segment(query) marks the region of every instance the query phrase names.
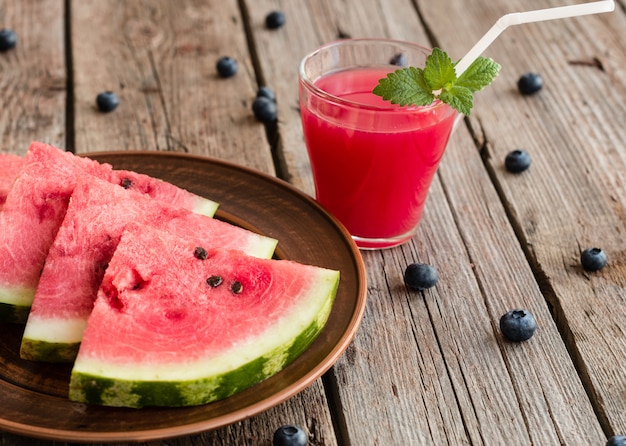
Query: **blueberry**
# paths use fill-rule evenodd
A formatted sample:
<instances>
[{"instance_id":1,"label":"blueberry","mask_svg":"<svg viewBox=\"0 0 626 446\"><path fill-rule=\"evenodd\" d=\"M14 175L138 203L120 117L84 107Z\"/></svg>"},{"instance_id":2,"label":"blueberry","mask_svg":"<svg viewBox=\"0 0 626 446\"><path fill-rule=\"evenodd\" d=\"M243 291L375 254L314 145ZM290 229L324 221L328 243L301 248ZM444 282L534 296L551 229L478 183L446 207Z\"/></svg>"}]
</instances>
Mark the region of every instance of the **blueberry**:
<instances>
[{"instance_id":1,"label":"blueberry","mask_svg":"<svg viewBox=\"0 0 626 446\"><path fill-rule=\"evenodd\" d=\"M608 260L605 252L600 248L588 248L581 252L581 263L584 269L588 271L597 271L601 269L606 265Z\"/></svg>"},{"instance_id":2,"label":"blueberry","mask_svg":"<svg viewBox=\"0 0 626 446\"><path fill-rule=\"evenodd\" d=\"M216 65L216 68L220 77L227 78L232 76L237 73L238 66L237 61L233 58L226 56L219 59Z\"/></svg>"},{"instance_id":3,"label":"blueberry","mask_svg":"<svg viewBox=\"0 0 626 446\"><path fill-rule=\"evenodd\" d=\"M15 48L17 41L17 37L16 33L12 30L8 29L0 29L0 52L4 52L9 50Z\"/></svg>"},{"instance_id":4,"label":"blueberry","mask_svg":"<svg viewBox=\"0 0 626 446\"><path fill-rule=\"evenodd\" d=\"M404 282L411 290L420 291L435 286L439 278L437 270L432 265L417 263L412 263L406 269L404 275Z\"/></svg>"},{"instance_id":5,"label":"blueberry","mask_svg":"<svg viewBox=\"0 0 626 446\"><path fill-rule=\"evenodd\" d=\"M273 437L273 446L306 446L308 443L308 437L302 428L294 425L284 425L275 431Z\"/></svg>"},{"instance_id":6,"label":"blueberry","mask_svg":"<svg viewBox=\"0 0 626 446\"><path fill-rule=\"evenodd\" d=\"M257 120L264 123L268 123L276 120L278 115L276 103L270 99L264 96L260 96L255 98L252 104L252 109L255 116Z\"/></svg>"},{"instance_id":7,"label":"blueberry","mask_svg":"<svg viewBox=\"0 0 626 446\"><path fill-rule=\"evenodd\" d=\"M390 59L389 64L394 65L402 67L406 67L408 64L406 56L402 53L397 53L399 54L396 54Z\"/></svg>"},{"instance_id":8,"label":"blueberry","mask_svg":"<svg viewBox=\"0 0 626 446\"><path fill-rule=\"evenodd\" d=\"M98 94L96 99L96 103L99 110L103 112L110 112L114 110L119 104L119 98L114 92L110 91L106 91Z\"/></svg>"},{"instance_id":9,"label":"blueberry","mask_svg":"<svg viewBox=\"0 0 626 446\"><path fill-rule=\"evenodd\" d=\"M543 79L540 75L535 73L530 72L522 75L519 79L517 84L519 92L524 95L530 95L536 93L542 89L543 85Z\"/></svg>"},{"instance_id":10,"label":"blueberry","mask_svg":"<svg viewBox=\"0 0 626 446\"><path fill-rule=\"evenodd\" d=\"M281 11L272 11L267 15L265 19L266 27L269 29L277 29L281 27L285 24L285 14Z\"/></svg>"},{"instance_id":11,"label":"blueberry","mask_svg":"<svg viewBox=\"0 0 626 446\"><path fill-rule=\"evenodd\" d=\"M524 171L528 169L531 163L530 154L525 150L521 149L517 149L508 153L505 159L505 166L508 171L514 173L519 173Z\"/></svg>"},{"instance_id":12,"label":"blueberry","mask_svg":"<svg viewBox=\"0 0 626 446\"><path fill-rule=\"evenodd\" d=\"M500 329L503 336L510 341L517 342L526 341L532 337L537 327L536 321L533 315L528 311L524 309L516 309L508 312L500 318Z\"/></svg>"},{"instance_id":13,"label":"blueberry","mask_svg":"<svg viewBox=\"0 0 626 446\"><path fill-rule=\"evenodd\" d=\"M264 97L271 100L271 101L276 102L276 98L275 94L272 89L266 86L261 86L257 91L256 95L257 99L259 97Z\"/></svg>"},{"instance_id":14,"label":"blueberry","mask_svg":"<svg viewBox=\"0 0 626 446\"><path fill-rule=\"evenodd\" d=\"M614 435L607 440L606 445L607 446L626 446L626 436L622 435Z\"/></svg>"}]
</instances>

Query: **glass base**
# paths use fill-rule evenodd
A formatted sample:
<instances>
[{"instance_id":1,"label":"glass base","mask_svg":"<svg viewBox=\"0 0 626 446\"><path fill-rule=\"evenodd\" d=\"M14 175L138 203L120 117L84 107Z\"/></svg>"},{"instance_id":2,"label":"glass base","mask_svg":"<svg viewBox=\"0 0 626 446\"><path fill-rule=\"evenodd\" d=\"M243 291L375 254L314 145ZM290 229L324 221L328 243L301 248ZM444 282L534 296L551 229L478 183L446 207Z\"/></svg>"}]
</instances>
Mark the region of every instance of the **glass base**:
<instances>
[{"instance_id":1,"label":"glass base","mask_svg":"<svg viewBox=\"0 0 626 446\"><path fill-rule=\"evenodd\" d=\"M393 237L379 238L368 238L356 236L351 236L360 250L375 250L392 248L403 244L411 240L417 231L417 227L415 229L401 235Z\"/></svg>"}]
</instances>

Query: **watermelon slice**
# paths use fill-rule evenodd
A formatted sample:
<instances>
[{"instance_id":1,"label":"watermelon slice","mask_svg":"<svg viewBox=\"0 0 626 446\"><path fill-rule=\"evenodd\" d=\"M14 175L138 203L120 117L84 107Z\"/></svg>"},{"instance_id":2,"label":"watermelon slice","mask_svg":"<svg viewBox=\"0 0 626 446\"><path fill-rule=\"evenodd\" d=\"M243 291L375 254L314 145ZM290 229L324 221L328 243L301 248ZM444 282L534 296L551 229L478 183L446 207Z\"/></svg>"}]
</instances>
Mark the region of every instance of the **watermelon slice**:
<instances>
[{"instance_id":1,"label":"watermelon slice","mask_svg":"<svg viewBox=\"0 0 626 446\"><path fill-rule=\"evenodd\" d=\"M195 213L211 217L213 217L218 207L218 203L203 197L199 196L165 181L146 175L131 171L125 170L113 170L113 178L111 182L120 185L125 188L139 192L157 200L191 210Z\"/></svg>"},{"instance_id":2,"label":"watermelon slice","mask_svg":"<svg viewBox=\"0 0 626 446\"><path fill-rule=\"evenodd\" d=\"M111 166L98 164L94 161L86 160L79 162L70 155L49 156L47 147L35 146L26 154L24 166L9 192L0 217L0 283L0 319L13 322L25 322L42 266L49 246L64 215L74 181L75 173L81 168L90 173L105 178L110 178L112 170Z\"/></svg>"},{"instance_id":3,"label":"watermelon slice","mask_svg":"<svg viewBox=\"0 0 626 446\"><path fill-rule=\"evenodd\" d=\"M201 210L214 209L217 205L168 183L153 179L148 176L121 171L114 171L110 165L74 155L45 144L35 142L29 148L21 172L15 180L0 214L0 305L0 320L25 323L47 253L65 213L71 193L81 173L86 173L110 182L122 184L147 191L150 196L183 206Z\"/></svg>"},{"instance_id":4,"label":"watermelon slice","mask_svg":"<svg viewBox=\"0 0 626 446\"><path fill-rule=\"evenodd\" d=\"M84 175L74 189L66 214L49 251L41 275L23 337L20 354L24 359L53 362L70 362L74 359L104 272L119 241L124 227L130 222L137 222L191 238L206 247L223 247L240 250L257 257L271 258L277 243L275 239L263 236L219 220L196 214L186 209L171 206L134 191L126 189L102 180Z\"/></svg>"},{"instance_id":5,"label":"watermelon slice","mask_svg":"<svg viewBox=\"0 0 626 446\"><path fill-rule=\"evenodd\" d=\"M24 164L24 157L12 154L0 154L0 210L1 210L6 200L8 193L12 186L14 181Z\"/></svg>"},{"instance_id":6,"label":"watermelon slice","mask_svg":"<svg viewBox=\"0 0 626 446\"><path fill-rule=\"evenodd\" d=\"M196 241L138 225L128 225L105 274L71 374L69 397L72 401L113 406L141 407L148 406L192 406L225 398L267 378L281 370L303 352L317 336L327 321L338 286L339 272L285 260L258 259L235 251L207 248L205 260L194 254L198 245Z\"/></svg>"}]
</instances>

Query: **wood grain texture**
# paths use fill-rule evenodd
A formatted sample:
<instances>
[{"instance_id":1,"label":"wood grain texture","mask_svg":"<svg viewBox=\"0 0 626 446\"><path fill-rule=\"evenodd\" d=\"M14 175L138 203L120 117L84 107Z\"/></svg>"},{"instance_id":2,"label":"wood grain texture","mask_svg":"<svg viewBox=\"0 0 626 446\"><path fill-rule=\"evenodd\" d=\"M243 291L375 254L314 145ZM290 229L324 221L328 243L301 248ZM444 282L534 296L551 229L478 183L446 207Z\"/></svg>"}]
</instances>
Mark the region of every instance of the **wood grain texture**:
<instances>
[{"instance_id":1,"label":"wood grain texture","mask_svg":"<svg viewBox=\"0 0 626 446\"><path fill-rule=\"evenodd\" d=\"M0 152L25 154L32 140L40 140L63 147L66 140L66 115L65 108L67 80L65 58L64 2L60 0L30 0L20 1L2 0L0 4L0 27L15 30L19 42L14 49L0 53Z\"/></svg>"},{"instance_id":2,"label":"wood grain texture","mask_svg":"<svg viewBox=\"0 0 626 446\"><path fill-rule=\"evenodd\" d=\"M626 21L620 8L614 13L509 28L486 53L505 67L494 86L479 94L479 103L471 120L472 129L479 139L490 171L513 220L524 247L543 286L558 323L579 368L605 430L609 432L626 431L626 402L622 396L626 384L626 369L615 365L626 353L626 336L622 322L626 316L625 295L626 285L625 194L626 151L623 143L626 133L622 123L626 117L624 71L626 52L624 29ZM462 1L446 4L430 3L423 10L427 23L432 23L433 30L450 28L461 20L482 25L460 27L456 34L436 33L442 46L461 56L486 27L486 20L493 22L502 14L527 9L563 5L558 1L494 3L479 2L469 10ZM612 261L601 273L587 274L580 268L580 251L593 245L603 248ZM508 151L522 147L531 153L533 163L529 171L517 176L507 173L502 165ZM526 71L539 72L545 80L545 86L539 95L524 98L516 92L516 79Z\"/></svg>"},{"instance_id":3,"label":"wood grain texture","mask_svg":"<svg viewBox=\"0 0 626 446\"><path fill-rule=\"evenodd\" d=\"M71 19L74 92L75 148L78 153L106 150L166 150L208 155L237 162L268 173L274 173L272 159L263 126L255 120L251 110L251 102L256 92L256 82L247 47L242 20L236 1L153 1L133 2L92 0L71 3ZM122 104L112 113L104 114L97 111L95 101L97 94L106 90L116 91ZM224 80L217 75L216 62L221 56L231 56L239 62L238 74Z\"/></svg>"},{"instance_id":4,"label":"wood grain texture","mask_svg":"<svg viewBox=\"0 0 626 446\"><path fill-rule=\"evenodd\" d=\"M523 252L519 249L514 231L507 224L507 216L479 158L471 155L474 149L470 141L461 142L455 135L440 167L440 177L448 199L453 206L456 221L484 299L484 311L490 315L495 331L500 316L512 308L527 308L534 314L540 327L534 338L524 344L519 345L498 339L517 399L524 416L530 440L540 444L593 444L602 440L603 434L587 395L583 389L575 368L556 326L544 296L532 278ZM559 410L564 406L576 407L575 411Z\"/></svg>"}]
</instances>

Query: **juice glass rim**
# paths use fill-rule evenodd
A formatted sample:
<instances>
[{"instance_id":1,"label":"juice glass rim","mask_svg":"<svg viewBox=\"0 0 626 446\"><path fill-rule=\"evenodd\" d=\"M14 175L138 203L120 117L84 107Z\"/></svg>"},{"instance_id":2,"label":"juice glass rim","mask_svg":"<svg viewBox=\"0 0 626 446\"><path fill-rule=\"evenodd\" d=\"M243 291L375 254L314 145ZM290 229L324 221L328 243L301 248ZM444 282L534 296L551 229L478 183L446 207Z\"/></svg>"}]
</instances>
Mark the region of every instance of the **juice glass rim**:
<instances>
[{"instance_id":1,"label":"juice glass rim","mask_svg":"<svg viewBox=\"0 0 626 446\"><path fill-rule=\"evenodd\" d=\"M431 49L427 47L408 41L388 38L349 38L334 41L324 44L314 50L303 57L299 65L298 72L300 81L310 92L323 99L340 105L380 112L397 112L399 110L409 111L418 113L422 112L426 112L442 105L442 101L436 100L431 104L424 106L400 106L390 103L384 106L370 105L351 100L345 99L328 92L318 87L310 77L306 74L305 67L307 61L320 52L333 47L341 46L347 43L355 43L358 45L370 43L394 44L400 46L404 46L423 51L426 55L430 53ZM375 67L384 65L368 65L365 64L352 66L345 69ZM330 71L327 74L339 72L340 70ZM402 69L398 65L396 69ZM393 64L387 64L391 67Z\"/></svg>"}]
</instances>

